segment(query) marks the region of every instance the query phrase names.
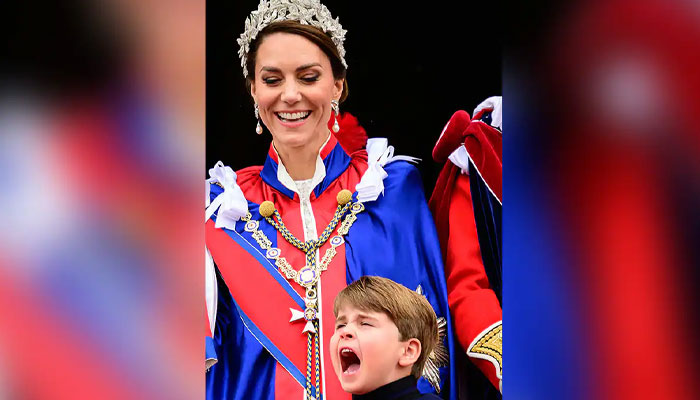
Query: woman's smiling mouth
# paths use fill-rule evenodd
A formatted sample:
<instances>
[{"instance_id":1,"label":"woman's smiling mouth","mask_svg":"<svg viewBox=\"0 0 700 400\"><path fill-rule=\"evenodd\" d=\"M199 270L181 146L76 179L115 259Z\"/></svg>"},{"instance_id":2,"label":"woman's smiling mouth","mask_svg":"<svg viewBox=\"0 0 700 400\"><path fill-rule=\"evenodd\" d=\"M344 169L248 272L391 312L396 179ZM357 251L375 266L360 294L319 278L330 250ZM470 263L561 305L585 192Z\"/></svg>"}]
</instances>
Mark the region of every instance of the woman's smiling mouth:
<instances>
[{"instance_id":1,"label":"woman's smiling mouth","mask_svg":"<svg viewBox=\"0 0 700 400\"><path fill-rule=\"evenodd\" d=\"M297 122L305 120L311 113L311 111L298 111L296 112L276 112L275 114L281 122Z\"/></svg>"}]
</instances>

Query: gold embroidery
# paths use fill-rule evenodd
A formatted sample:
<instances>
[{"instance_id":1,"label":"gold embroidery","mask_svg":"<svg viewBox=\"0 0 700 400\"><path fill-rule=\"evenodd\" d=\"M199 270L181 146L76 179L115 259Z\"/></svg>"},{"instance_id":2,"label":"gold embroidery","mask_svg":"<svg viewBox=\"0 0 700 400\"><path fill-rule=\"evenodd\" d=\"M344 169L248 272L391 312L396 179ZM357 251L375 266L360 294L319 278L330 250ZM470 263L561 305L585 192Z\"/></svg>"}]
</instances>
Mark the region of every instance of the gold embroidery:
<instances>
[{"instance_id":1,"label":"gold embroidery","mask_svg":"<svg viewBox=\"0 0 700 400\"><path fill-rule=\"evenodd\" d=\"M477 337L468 351L469 356L488 360L492 362L496 368L497 375L500 379L502 375L502 321L497 323L488 328Z\"/></svg>"}]
</instances>

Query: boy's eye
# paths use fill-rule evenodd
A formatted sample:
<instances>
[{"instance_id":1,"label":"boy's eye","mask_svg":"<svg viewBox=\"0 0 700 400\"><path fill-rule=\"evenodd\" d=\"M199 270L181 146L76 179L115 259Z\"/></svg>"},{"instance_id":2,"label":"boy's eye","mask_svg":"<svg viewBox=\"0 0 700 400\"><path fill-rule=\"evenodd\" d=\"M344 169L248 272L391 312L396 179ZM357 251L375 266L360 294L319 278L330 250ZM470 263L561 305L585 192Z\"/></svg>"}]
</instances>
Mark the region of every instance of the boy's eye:
<instances>
[{"instance_id":1,"label":"boy's eye","mask_svg":"<svg viewBox=\"0 0 700 400\"><path fill-rule=\"evenodd\" d=\"M372 326L370 323L366 322L362 322L361 325L364 326Z\"/></svg>"},{"instance_id":2,"label":"boy's eye","mask_svg":"<svg viewBox=\"0 0 700 400\"><path fill-rule=\"evenodd\" d=\"M345 326L345 324L337 324L335 328L336 330L341 328Z\"/></svg>"}]
</instances>

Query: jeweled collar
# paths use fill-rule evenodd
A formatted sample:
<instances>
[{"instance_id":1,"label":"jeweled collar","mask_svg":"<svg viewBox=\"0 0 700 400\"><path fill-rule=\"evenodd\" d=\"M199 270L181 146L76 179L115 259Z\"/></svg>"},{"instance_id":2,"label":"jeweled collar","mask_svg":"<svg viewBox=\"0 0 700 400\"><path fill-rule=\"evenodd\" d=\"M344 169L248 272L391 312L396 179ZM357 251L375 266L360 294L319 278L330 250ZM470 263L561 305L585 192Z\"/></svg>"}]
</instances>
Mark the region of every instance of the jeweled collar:
<instances>
[{"instance_id":1,"label":"jeweled collar","mask_svg":"<svg viewBox=\"0 0 700 400\"><path fill-rule=\"evenodd\" d=\"M324 190L348 168L350 161L350 156L346 153L332 133L324 146L322 146L319 152L319 156L325 169L325 175L315 187L312 193L312 198L318 197ZM288 182L284 183L280 181L280 175L285 176L279 173L280 167L280 162L279 157L271 142L266 161L260 174L264 182L271 186L291 199L298 198L293 190L288 187L292 185ZM318 170L314 176L320 176ZM317 163L317 169L321 165Z\"/></svg>"}]
</instances>

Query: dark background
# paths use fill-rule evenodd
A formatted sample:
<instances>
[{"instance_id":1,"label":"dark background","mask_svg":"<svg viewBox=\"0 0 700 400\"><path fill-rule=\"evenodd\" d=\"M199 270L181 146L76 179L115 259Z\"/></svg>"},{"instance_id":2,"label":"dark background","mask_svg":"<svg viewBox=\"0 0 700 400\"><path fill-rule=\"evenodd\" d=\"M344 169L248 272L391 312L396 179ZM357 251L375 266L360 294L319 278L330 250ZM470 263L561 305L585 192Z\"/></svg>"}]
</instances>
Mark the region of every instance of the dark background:
<instances>
[{"instance_id":1,"label":"dark background","mask_svg":"<svg viewBox=\"0 0 700 400\"><path fill-rule=\"evenodd\" d=\"M471 114L474 108L487 97L501 94L501 38L499 2L456 2L328 1L323 2L347 31L345 45L348 70L349 97L340 107L356 116L370 137L387 137L396 154L415 156L423 160L419 165L428 197L441 167L432 160L431 151L444 126L454 112L462 108ZM258 0L233 1L209 0L207 6L207 169L220 159L235 170L252 165L263 165L271 138L267 131L261 136L256 135L252 102L245 89L236 40L243 31L245 18L258 6Z\"/></svg>"}]
</instances>

